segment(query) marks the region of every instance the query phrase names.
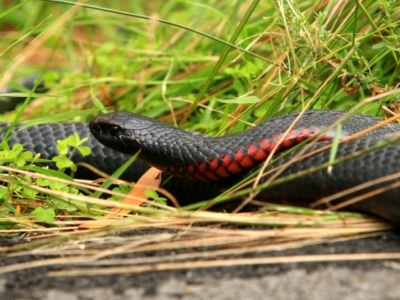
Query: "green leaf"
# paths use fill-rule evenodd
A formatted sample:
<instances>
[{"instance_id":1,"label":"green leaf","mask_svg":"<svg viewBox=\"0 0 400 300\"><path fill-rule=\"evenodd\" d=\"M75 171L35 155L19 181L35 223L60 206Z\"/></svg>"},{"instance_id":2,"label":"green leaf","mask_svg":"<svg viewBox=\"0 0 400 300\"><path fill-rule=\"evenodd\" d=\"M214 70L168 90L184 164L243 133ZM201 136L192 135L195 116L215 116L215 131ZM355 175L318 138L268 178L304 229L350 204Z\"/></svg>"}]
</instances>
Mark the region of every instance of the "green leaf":
<instances>
[{"instance_id":1,"label":"green leaf","mask_svg":"<svg viewBox=\"0 0 400 300\"><path fill-rule=\"evenodd\" d=\"M131 188L127 185L122 183L122 184L119 185L119 190L120 188L121 193L128 194Z\"/></svg>"},{"instance_id":2,"label":"green leaf","mask_svg":"<svg viewBox=\"0 0 400 300\"><path fill-rule=\"evenodd\" d=\"M53 190L58 191L62 191L65 187L69 186L65 183L64 183L57 181L50 180L49 183L49 187Z\"/></svg>"},{"instance_id":3,"label":"green leaf","mask_svg":"<svg viewBox=\"0 0 400 300\"><path fill-rule=\"evenodd\" d=\"M56 162L56 164L57 168L61 169L68 168L72 168L74 165L74 163L64 155L59 155L52 158L52 160Z\"/></svg>"},{"instance_id":4,"label":"green leaf","mask_svg":"<svg viewBox=\"0 0 400 300\"><path fill-rule=\"evenodd\" d=\"M60 200L57 200L55 205L57 209L62 210L66 210L70 212L77 211L77 208L74 206L69 202L64 201Z\"/></svg>"},{"instance_id":5,"label":"green leaf","mask_svg":"<svg viewBox=\"0 0 400 300\"><path fill-rule=\"evenodd\" d=\"M0 199L7 199L8 193L8 191L6 187L4 186L0 186Z\"/></svg>"},{"instance_id":6,"label":"green leaf","mask_svg":"<svg viewBox=\"0 0 400 300\"><path fill-rule=\"evenodd\" d=\"M71 146L76 147L79 143L79 135L78 137L77 133L73 133L75 134L73 135L68 136L65 140L68 146Z\"/></svg>"},{"instance_id":7,"label":"green leaf","mask_svg":"<svg viewBox=\"0 0 400 300\"><path fill-rule=\"evenodd\" d=\"M23 148L23 145L18 143L16 144L14 144L11 150L17 152L22 152Z\"/></svg>"},{"instance_id":8,"label":"green leaf","mask_svg":"<svg viewBox=\"0 0 400 300\"><path fill-rule=\"evenodd\" d=\"M15 214L16 212L16 211L15 207L10 204L11 203L6 202L2 205L4 205L4 208L5 206L7 210Z\"/></svg>"},{"instance_id":9,"label":"green leaf","mask_svg":"<svg viewBox=\"0 0 400 300\"><path fill-rule=\"evenodd\" d=\"M77 148L78 150L82 155L82 156L86 156L90 155L91 151L91 148L87 146L80 146Z\"/></svg>"},{"instance_id":10,"label":"green leaf","mask_svg":"<svg viewBox=\"0 0 400 300\"><path fill-rule=\"evenodd\" d=\"M146 189L144 193L145 193L146 196L150 198L155 199L159 198L158 194L153 190L149 189Z\"/></svg>"},{"instance_id":11,"label":"green leaf","mask_svg":"<svg viewBox=\"0 0 400 300\"><path fill-rule=\"evenodd\" d=\"M33 159L33 153L30 151L25 151L21 153L20 156L22 159L26 160Z\"/></svg>"},{"instance_id":12,"label":"green leaf","mask_svg":"<svg viewBox=\"0 0 400 300\"><path fill-rule=\"evenodd\" d=\"M48 169L36 166L31 166L33 167L29 167L29 170L33 171L50 176L51 176L67 180L72 180L72 178L64 173L57 170ZM39 178L38 179L39 181Z\"/></svg>"},{"instance_id":13,"label":"green leaf","mask_svg":"<svg viewBox=\"0 0 400 300\"><path fill-rule=\"evenodd\" d=\"M36 199L37 196L39 192L33 189L26 187L25 186L22 190L22 195L30 199Z\"/></svg>"},{"instance_id":14,"label":"green leaf","mask_svg":"<svg viewBox=\"0 0 400 300\"><path fill-rule=\"evenodd\" d=\"M245 97L242 97L234 99L225 100L221 99L217 99L218 102L232 104L232 103L237 104L247 104L256 103L260 102L260 99L258 97L254 96L249 96Z\"/></svg>"},{"instance_id":15,"label":"green leaf","mask_svg":"<svg viewBox=\"0 0 400 300\"><path fill-rule=\"evenodd\" d=\"M228 75L233 75L237 74L237 71L234 69L230 67L228 67L224 69L224 73Z\"/></svg>"},{"instance_id":16,"label":"green leaf","mask_svg":"<svg viewBox=\"0 0 400 300\"><path fill-rule=\"evenodd\" d=\"M88 138L86 137L81 139L79 135L77 133L73 133L75 134L69 136L66 140L67 144L72 147L76 148L78 147L88 140Z\"/></svg>"},{"instance_id":17,"label":"green leaf","mask_svg":"<svg viewBox=\"0 0 400 300\"><path fill-rule=\"evenodd\" d=\"M154 199L157 202L161 204L166 205L167 203L167 199L163 197L160 197L155 191L150 189L146 189L145 191L145 195L150 198Z\"/></svg>"},{"instance_id":18,"label":"green leaf","mask_svg":"<svg viewBox=\"0 0 400 300\"><path fill-rule=\"evenodd\" d=\"M26 161L20 156L18 156L15 160L15 162L16 166L20 167L24 166Z\"/></svg>"},{"instance_id":19,"label":"green leaf","mask_svg":"<svg viewBox=\"0 0 400 300\"><path fill-rule=\"evenodd\" d=\"M12 150L8 150L10 151L5 151L5 158L9 160L13 160L17 157L18 153Z\"/></svg>"},{"instance_id":20,"label":"green leaf","mask_svg":"<svg viewBox=\"0 0 400 300\"><path fill-rule=\"evenodd\" d=\"M373 45L372 45L371 49L378 50L376 49L387 48L391 49L393 48L393 44L386 42L379 42L381 43L377 43Z\"/></svg>"},{"instance_id":21,"label":"green leaf","mask_svg":"<svg viewBox=\"0 0 400 300\"><path fill-rule=\"evenodd\" d=\"M31 214L36 216L39 222L44 222L49 224L53 222L55 217L55 213L54 209L50 208L43 209L45 208L41 207L38 207L33 211L32 210Z\"/></svg>"},{"instance_id":22,"label":"green leaf","mask_svg":"<svg viewBox=\"0 0 400 300\"><path fill-rule=\"evenodd\" d=\"M77 195L81 192L80 191L79 189L74 187L66 186L68 193L72 194Z\"/></svg>"},{"instance_id":23,"label":"green leaf","mask_svg":"<svg viewBox=\"0 0 400 300\"><path fill-rule=\"evenodd\" d=\"M37 179L36 183L40 186L47 187L49 185L49 181L51 180L41 178L37 178Z\"/></svg>"},{"instance_id":24,"label":"green leaf","mask_svg":"<svg viewBox=\"0 0 400 300\"><path fill-rule=\"evenodd\" d=\"M69 148L68 147L68 142L65 140L57 140L57 150L58 150L60 154L65 155L69 154L68 153Z\"/></svg>"},{"instance_id":25,"label":"green leaf","mask_svg":"<svg viewBox=\"0 0 400 300\"><path fill-rule=\"evenodd\" d=\"M0 144L0 149L7 150L9 150L10 149L8 144L4 139Z\"/></svg>"}]
</instances>

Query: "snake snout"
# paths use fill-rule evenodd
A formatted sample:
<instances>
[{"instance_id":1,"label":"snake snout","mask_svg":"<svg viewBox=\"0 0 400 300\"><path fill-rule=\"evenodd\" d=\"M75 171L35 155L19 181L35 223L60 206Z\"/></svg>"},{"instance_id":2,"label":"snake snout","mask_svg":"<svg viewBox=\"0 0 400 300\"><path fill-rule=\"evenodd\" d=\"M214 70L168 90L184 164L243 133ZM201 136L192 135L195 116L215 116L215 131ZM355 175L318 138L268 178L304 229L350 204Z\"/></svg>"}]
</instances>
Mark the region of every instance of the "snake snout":
<instances>
[{"instance_id":1,"label":"snake snout","mask_svg":"<svg viewBox=\"0 0 400 300\"><path fill-rule=\"evenodd\" d=\"M126 128L125 124L121 118L116 117L121 117L122 113L114 113L112 114L108 114L102 115L95 117L91 120L89 124L89 128L94 137L101 143L106 146L121 152L131 154L135 154L140 148L140 144L137 142L134 130Z\"/></svg>"}]
</instances>

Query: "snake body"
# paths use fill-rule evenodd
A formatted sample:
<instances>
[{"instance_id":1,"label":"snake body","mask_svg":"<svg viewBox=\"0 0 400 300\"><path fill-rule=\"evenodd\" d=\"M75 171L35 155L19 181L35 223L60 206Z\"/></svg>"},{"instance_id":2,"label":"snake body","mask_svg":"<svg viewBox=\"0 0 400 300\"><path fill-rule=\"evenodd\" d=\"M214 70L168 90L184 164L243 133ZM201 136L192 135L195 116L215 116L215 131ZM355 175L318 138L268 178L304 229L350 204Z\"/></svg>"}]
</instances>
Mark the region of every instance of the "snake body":
<instances>
[{"instance_id":1,"label":"snake body","mask_svg":"<svg viewBox=\"0 0 400 300\"><path fill-rule=\"evenodd\" d=\"M139 153L139 159L121 177L134 182L152 165L173 176L162 186L171 192L183 203L193 202L212 198L260 167L271 152L277 153L282 152L315 135L318 142L307 148L307 154L319 149L319 152L289 164L279 176L282 177L307 170L329 162L332 150L323 148L332 144L331 139L338 133L333 129L325 130L331 125L344 116L345 112L331 111L308 111L297 120L300 114L294 113L272 119L242 133L213 138L189 133L152 119L126 112L110 113L94 118L89 125L82 123L48 124L36 125L20 131L16 127L9 144L20 143L35 153L41 153L41 158L50 158L56 155L56 141L77 132L81 137L88 137L87 145L92 148L92 154L84 158L77 153L72 157L75 162L87 162L109 174L113 172L127 159L133 154ZM358 138L339 144L334 157L339 160L366 150L367 152L337 164L297 178L286 183L268 188L258 195L257 199L278 202L286 201L293 204L306 206L319 199L361 184L400 172L400 143L392 140L400 130L400 125L390 124L374 130ZM364 200L351 204L348 208L374 214L394 222L400 222L400 188L396 187L379 193L372 193ZM340 139L378 124L382 119L357 114L343 122ZM344 201L389 185L395 186L400 180L394 177L388 181L366 186L362 189L336 199L336 201ZM298 154L300 148L272 165L269 169L285 164ZM75 177L94 177L85 170L79 170ZM294 126L284 135L283 134L295 122ZM389 143L382 148L382 142ZM261 182L268 180L268 175Z\"/></svg>"}]
</instances>

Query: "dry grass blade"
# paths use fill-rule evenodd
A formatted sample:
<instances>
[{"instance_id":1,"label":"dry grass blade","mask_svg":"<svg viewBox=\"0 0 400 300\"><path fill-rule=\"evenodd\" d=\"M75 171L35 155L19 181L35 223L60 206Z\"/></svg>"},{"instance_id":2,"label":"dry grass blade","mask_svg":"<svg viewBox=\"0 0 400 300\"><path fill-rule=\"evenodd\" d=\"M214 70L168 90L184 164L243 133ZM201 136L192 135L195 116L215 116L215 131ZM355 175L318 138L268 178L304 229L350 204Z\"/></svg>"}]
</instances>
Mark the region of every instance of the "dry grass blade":
<instances>
[{"instance_id":1,"label":"dry grass blade","mask_svg":"<svg viewBox=\"0 0 400 300\"><path fill-rule=\"evenodd\" d=\"M374 260L385 260L400 259L400 253L364 253L360 254L342 254L320 255L290 256L259 258L250 258L203 261L190 261L167 263L161 263L153 265L147 265L131 267L124 266L120 267L100 268L82 269L55 271L48 272L48 276L60 276L64 277L71 276L97 276L119 274L133 274L147 272L155 272L175 270L182 270L206 268L239 266L248 265L281 264L316 262L349 261Z\"/></svg>"},{"instance_id":2,"label":"dry grass blade","mask_svg":"<svg viewBox=\"0 0 400 300\"><path fill-rule=\"evenodd\" d=\"M205 267L240 264L244 262L233 257L241 256L247 254L267 254L272 251L292 249L325 242L331 242L347 240L356 237L362 237L380 234L392 228L388 225L367 220L363 222L357 221L353 224L350 219L347 228L338 226L338 222L331 222L331 227L311 228L289 228L262 230L243 230L206 226L169 226L165 223L163 227L159 224L154 228L165 229L160 233L127 236L123 237L113 236L85 237L60 243L47 243L35 249L14 253L7 256L45 255L46 259L17 264L6 265L1 268L0 273L4 273L52 265L73 265L80 268L84 276L87 268L106 266L114 266L110 270L117 270L129 273L144 272L150 270L162 270L171 269L173 264L178 268L185 268L190 265L189 261L206 260ZM260 259L266 263L282 263L279 259L275 261L271 258L266 262L264 257ZM142 255L149 252L157 255L149 257L142 257ZM250 259L247 263L258 263L256 259ZM165 254L167 250L176 252L172 257L169 252ZM60 254L64 258L49 258L53 256L60 257ZM137 258L131 258L134 253ZM307 261L313 261L309 256ZM316 262L321 258L316 257ZM193 267L197 267L196 261ZM129 256L124 258L124 254Z\"/></svg>"}]
</instances>

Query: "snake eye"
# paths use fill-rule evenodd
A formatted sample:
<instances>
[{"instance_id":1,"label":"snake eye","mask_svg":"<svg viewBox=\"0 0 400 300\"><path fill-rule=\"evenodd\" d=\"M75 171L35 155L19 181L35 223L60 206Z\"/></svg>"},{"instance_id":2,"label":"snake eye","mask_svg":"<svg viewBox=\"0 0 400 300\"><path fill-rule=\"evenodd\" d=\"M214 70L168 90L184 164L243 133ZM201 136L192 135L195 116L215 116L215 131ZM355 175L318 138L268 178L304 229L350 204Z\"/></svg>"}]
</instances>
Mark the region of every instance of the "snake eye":
<instances>
[{"instance_id":1,"label":"snake eye","mask_svg":"<svg viewBox=\"0 0 400 300\"><path fill-rule=\"evenodd\" d=\"M114 136L117 135L117 134L120 130L121 129L117 126L111 126L108 128L109 134Z\"/></svg>"}]
</instances>

